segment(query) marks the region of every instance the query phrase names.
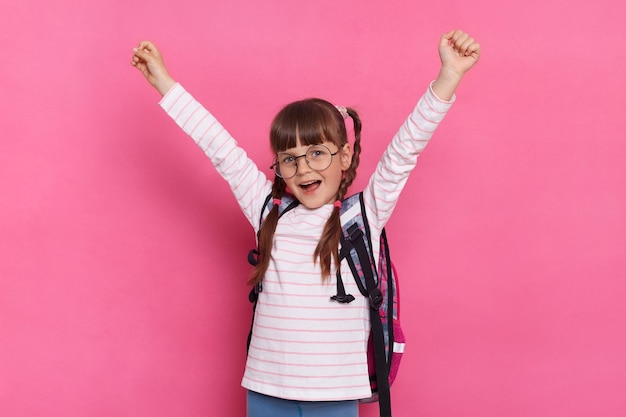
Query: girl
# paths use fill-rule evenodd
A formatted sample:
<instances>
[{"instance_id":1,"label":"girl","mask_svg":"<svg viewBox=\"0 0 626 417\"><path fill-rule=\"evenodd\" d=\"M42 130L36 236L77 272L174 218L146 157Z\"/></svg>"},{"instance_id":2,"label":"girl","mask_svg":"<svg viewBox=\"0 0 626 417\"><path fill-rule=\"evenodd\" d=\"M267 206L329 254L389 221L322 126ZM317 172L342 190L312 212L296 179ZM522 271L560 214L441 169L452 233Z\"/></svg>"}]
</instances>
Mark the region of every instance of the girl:
<instances>
[{"instance_id":1,"label":"girl","mask_svg":"<svg viewBox=\"0 0 626 417\"><path fill-rule=\"evenodd\" d=\"M352 275L346 262L337 262L340 230L339 207L356 175L361 147L361 122L354 109L337 107L322 99L308 99L289 104L280 111L271 124L270 140L273 156L274 179L268 179L213 116L168 74L159 50L151 42L143 41L133 51L132 63L162 96L160 105L208 156L217 170L228 182L245 216L258 234L259 261L252 273L251 284L263 281L263 290L259 295L242 386L247 389L248 417L271 416L358 416L357 400L371 396L366 353L369 330L369 317L366 297L359 297L351 304L341 304L330 300L336 291L335 279L337 267L345 278ZM373 259L378 259L380 233L390 217L400 193L420 154L454 100L454 93L463 76L480 58L480 46L467 34L459 30L442 35L439 46L441 70L389 145L363 193L374 249ZM285 193L291 193L301 204L278 219L278 204ZM259 221L268 193L274 198L274 205L259 230ZM348 142L345 123L350 118L354 126L354 144ZM353 279L344 279L347 293L359 293Z\"/></svg>"}]
</instances>

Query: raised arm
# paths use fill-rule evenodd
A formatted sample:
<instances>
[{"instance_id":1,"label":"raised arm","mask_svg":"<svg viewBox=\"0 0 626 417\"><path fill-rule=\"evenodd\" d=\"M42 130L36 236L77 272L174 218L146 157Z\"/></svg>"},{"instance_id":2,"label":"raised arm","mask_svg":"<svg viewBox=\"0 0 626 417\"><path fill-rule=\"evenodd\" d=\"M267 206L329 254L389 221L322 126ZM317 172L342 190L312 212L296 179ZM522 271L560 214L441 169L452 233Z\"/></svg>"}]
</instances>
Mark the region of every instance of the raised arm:
<instances>
[{"instance_id":1,"label":"raised arm","mask_svg":"<svg viewBox=\"0 0 626 417\"><path fill-rule=\"evenodd\" d=\"M424 149L454 101L454 94L463 76L480 58L480 46L468 35L461 31L451 31L442 36L439 45L439 53L442 64L438 77L432 83L392 140L382 157L364 192L368 218L371 227L377 230L382 229L390 217L395 207L397 200L417 162L418 157Z\"/></svg>"},{"instance_id":2,"label":"raised arm","mask_svg":"<svg viewBox=\"0 0 626 417\"><path fill-rule=\"evenodd\" d=\"M174 121L203 151L213 164L217 171L228 183L243 212L253 227L258 228L258 222L264 199L271 189L271 183L262 172L213 115L168 74L162 55L153 43L143 40L134 48L131 63L162 96L159 104Z\"/></svg>"}]
</instances>

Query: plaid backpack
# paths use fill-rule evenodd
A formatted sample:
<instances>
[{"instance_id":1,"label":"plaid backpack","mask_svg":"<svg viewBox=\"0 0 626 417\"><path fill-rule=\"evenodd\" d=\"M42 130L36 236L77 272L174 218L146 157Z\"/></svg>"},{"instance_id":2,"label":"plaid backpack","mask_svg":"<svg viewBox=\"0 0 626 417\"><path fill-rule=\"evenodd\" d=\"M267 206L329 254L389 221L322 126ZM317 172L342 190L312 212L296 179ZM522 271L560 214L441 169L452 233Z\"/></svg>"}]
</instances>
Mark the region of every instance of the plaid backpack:
<instances>
[{"instance_id":1,"label":"plaid backpack","mask_svg":"<svg viewBox=\"0 0 626 417\"><path fill-rule=\"evenodd\" d=\"M405 342L399 319L399 297L397 275L390 259L389 250L385 230L382 230L380 238L380 251L378 262L374 259L369 226L365 212L362 192L343 199L340 211L342 229L340 259L346 259L361 294L369 299L371 329L368 345L368 364L372 396L360 401L365 402L379 401L380 417L391 417L390 388L397 374ZM340 271L337 271L337 294L330 299L342 303L349 303L355 299L353 295L346 294ZM292 195L284 195L279 208L279 217L300 204ZM251 291L249 297L255 311L258 294L262 291L262 283L258 283ZM266 214L273 206L272 198L269 194L264 204L259 224L260 226ZM256 265L258 250L252 249L248 256L249 264ZM249 346L252 330L252 326L247 340Z\"/></svg>"}]
</instances>

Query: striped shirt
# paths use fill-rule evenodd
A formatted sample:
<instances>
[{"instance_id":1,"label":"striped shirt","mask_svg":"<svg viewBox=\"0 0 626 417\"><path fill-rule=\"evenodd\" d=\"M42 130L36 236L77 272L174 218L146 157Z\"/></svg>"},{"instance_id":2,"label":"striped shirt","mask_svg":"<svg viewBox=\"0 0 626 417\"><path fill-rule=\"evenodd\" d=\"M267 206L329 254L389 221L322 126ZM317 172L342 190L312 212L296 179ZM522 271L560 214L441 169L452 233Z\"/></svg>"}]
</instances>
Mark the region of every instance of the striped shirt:
<instances>
[{"instance_id":1,"label":"striped shirt","mask_svg":"<svg viewBox=\"0 0 626 417\"><path fill-rule=\"evenodd\" d=\"M313 263L313 254L325 224L333 209L332 203L316 209L309 209L301 205L282 216L275 232L270 263L257 304L252 335L242 386L250 390L275 397L307 401L324 401L359 399L371 396L366 354L369 331L369 315L365 297L360 296L354 279L343 279L347 293L355 295L356 300L349 304L340 304L329 299L336 294L335 265L329 279L322 280L319 264ZM271 192L271 182L216 119L180 85L176 84L161 100L160 105L208 156L219 173L229 184L244 214L256 232L265 197ZM380 233L390 217L409 174L415 166L419 155L452 104L441 100L429 88L388 146L363 192L367 215L370 225L375 259L378 258ZM345 261L340 265L342 277L350 277L351 273Z\"/></svg>"}]
</instances>

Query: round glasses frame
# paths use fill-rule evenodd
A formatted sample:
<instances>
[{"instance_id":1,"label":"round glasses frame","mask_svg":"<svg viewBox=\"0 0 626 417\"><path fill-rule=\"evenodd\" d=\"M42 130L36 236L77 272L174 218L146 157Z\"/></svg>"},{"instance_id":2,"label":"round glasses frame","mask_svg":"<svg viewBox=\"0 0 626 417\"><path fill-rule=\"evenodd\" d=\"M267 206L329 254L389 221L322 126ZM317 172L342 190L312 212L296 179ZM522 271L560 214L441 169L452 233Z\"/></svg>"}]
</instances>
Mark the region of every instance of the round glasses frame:
<instances>
[{"instance_id":1,"label":"round glasses frame","mask_svg":"<svg viewBox=\"0 0 626 417\"><path fill-rule=\"evenodd\" d=\"M316 144L309 147L304 155L295 156L288 153L278 153L273 164L270 167L278 177L285 179L289 179L293 177L297 174L298 164L298 159L304 158L308 166L315 171L322 171L328 168L332 163L332 157L336 155L339 151L332 153L328 147L320 144Z\"/></svg>"}]
</instances>

